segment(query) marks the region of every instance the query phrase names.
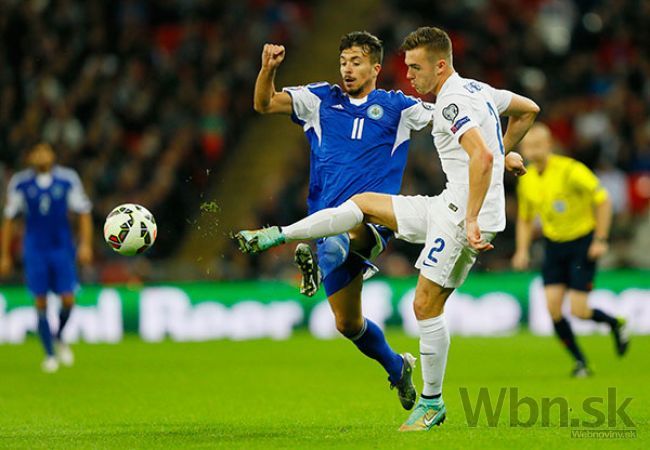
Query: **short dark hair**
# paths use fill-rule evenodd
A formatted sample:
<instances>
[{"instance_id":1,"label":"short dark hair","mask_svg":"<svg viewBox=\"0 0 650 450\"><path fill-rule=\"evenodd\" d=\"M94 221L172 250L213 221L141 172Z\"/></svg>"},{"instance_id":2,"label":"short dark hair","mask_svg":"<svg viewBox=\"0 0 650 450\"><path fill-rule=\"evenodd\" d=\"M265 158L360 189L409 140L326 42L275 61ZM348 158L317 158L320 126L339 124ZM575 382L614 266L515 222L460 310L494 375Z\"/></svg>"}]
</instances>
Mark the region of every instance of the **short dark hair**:
<instances>
[{"instance_id":1,"label":"short dark hair","mask_svg":"<svg viewBox=\"0 0 650 450\"><path fill-rule=\"evenodd\" d=\"M420 27L405 37L401 46L401 51L406 51L421 47L425 47L429 52L437 54L451 60L452 56L452 42L447 33L442 29L435 27Z\"/></svg>"},{"instance_id":2,"label":"short dark hair","mask_svg":"<svg viewBox=\"0 0 650 450\"><path fill-rule=\"evenodd\" d=\"M383 60L383 43L379 38L366 31L354 31L342 36L339 48L339 52L355 46L360 47L365 54L369 55L371 62L381 64Z\"/></svg>"}]
</instances>

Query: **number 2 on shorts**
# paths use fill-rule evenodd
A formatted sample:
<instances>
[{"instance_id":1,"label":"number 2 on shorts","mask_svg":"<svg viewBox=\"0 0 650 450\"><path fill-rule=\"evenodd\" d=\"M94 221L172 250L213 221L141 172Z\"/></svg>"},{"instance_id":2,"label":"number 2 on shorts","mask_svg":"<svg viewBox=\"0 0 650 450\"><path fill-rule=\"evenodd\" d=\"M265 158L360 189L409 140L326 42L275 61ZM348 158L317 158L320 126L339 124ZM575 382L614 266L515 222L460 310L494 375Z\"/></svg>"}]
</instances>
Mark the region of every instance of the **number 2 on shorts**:
<instances>
[{"instance_id":1,"label":"number 2 on shorts","mask_svg":"<svg viewBox=\"0 0 650 450\"><path fill-rule=\"evenodd\" d=\"M438 238L434 240L434 244L435 244L431 249L427 257L427 259L433 263L438 263L438 259L433 254L438 253L442 251L445 247L445 242L442 238Z\"/></svg>"}]
</instances>

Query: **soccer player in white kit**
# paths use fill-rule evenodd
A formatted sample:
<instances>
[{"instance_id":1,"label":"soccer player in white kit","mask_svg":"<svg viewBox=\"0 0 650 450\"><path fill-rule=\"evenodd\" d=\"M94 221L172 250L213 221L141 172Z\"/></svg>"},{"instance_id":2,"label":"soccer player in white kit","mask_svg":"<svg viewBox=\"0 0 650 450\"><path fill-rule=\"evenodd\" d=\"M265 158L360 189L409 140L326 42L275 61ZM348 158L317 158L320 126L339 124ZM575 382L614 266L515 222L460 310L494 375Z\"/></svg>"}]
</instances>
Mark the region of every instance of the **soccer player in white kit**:
<instances>
[{"instance_id":1,"label":"soccer player in white kit","mask_svg":"<svg viewBox=\"0 0 650 450\"><path fill-rule=\"evenodd\" d=\"M421 27L407 36L402 44L408 69L407 78L420 94L432 93L437 96L432 132L435 145L448 181L445 190L439 196L406 196L366 193L356 195L336 208L325 209L291 225L244 232L248 251L262 251L285 242L310 239L342 233L365 221L383 225L395 231L397 237L412 243L425 243L416 265L420 271L413 305L420 331L420 353L424 385L418 404L405 423L400 427L400 431L425 431L445 421L446 409L442 397L442 385L450 340L444 317L444 305L451 292L463 283L479 252L494 248L490 242L505 226L504 167L516 174L524 174L525 170L521 156L514 152L506 156L522 138L535 120L540 108L531 100L506 90L499 90L481 82L463 78L454 71L451 42L446 32L435 27ZM500 114L509 117L506 134L501 131Z\"/></svg>"}]
</instances>

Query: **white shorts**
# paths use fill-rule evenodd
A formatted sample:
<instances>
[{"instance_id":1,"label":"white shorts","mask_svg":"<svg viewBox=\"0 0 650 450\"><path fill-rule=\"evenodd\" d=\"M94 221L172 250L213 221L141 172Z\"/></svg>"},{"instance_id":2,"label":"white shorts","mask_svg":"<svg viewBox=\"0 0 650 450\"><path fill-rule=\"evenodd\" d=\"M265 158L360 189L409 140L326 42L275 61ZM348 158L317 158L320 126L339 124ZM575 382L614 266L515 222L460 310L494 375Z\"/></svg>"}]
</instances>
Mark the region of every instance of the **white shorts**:
<instances>
[{"instance_id":1,"label":"white shorts","mask_svg":"<svg viewBox=\"0 0 650 450\"><path fill-rule=\"evenodd\" d=\"M423 276L443 287L457 288L463 283L476 260L478 252L469 245L466 235L464 223L456 224L444 208L454 208L454 205L446 205L440 196L431 197L423 196L399 196L392 196L393 208L397 224L396 237L411 243L425 243L424 247L415 265ZM489 242L494 239L496 233L483 231L482 236L485 241Z\"/></svg>"}]
</instances>

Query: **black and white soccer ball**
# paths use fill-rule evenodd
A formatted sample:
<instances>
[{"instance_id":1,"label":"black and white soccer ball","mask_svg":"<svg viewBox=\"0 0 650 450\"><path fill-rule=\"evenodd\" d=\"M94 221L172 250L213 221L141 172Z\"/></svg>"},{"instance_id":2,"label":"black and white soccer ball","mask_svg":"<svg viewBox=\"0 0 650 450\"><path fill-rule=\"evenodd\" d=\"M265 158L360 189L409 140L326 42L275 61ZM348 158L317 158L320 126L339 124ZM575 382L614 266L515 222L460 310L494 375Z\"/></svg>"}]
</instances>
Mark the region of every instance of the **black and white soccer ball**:
<instances>
[{"instance_id":1,"label":"black and white soccer ball","mask_svg":"<svg viewBox=\"0 0 650 450\"><path fill-rule=\"evenodd\" d=\"M142 253L152 246L155 241L157 234L157 226L153 215L144 207L137 204L128 203L117 206L109 213L104 224L104 237L107 244L116 252L122 255L131 256Z\"/></svg>"}]
</instances>

